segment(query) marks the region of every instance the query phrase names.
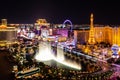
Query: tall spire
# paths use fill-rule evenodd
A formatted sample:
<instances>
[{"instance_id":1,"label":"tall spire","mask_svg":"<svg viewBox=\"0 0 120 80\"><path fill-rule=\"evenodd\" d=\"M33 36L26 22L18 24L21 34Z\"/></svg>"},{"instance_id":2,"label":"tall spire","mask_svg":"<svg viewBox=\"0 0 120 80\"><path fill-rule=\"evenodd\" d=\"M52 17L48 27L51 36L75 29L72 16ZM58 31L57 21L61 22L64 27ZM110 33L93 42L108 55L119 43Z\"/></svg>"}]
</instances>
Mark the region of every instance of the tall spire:
<instances>
[{"instance_id":1,"label":"tall spire","mask_svg":"<svg viewBox=\"0 0 120 80\"><path fill-rule=\"evenodd\" d=\"M93 28L93 19L94 21L93 17L93 13L91 13L90 20L90 28L94 29Z\"/></svg>"},{"instance_id":2,"label":"tall spire","mask_svg":"<svg viewBox=\"0 0 120 80\"><path fill-rule=\"evenodd\" d=\"M94 18L93 17L93 13L91 13L90 18L90 25L89 38L88 43L91 44L95 44L94 31L94 26L93 22Z\"/></svg>"}]
</instances>

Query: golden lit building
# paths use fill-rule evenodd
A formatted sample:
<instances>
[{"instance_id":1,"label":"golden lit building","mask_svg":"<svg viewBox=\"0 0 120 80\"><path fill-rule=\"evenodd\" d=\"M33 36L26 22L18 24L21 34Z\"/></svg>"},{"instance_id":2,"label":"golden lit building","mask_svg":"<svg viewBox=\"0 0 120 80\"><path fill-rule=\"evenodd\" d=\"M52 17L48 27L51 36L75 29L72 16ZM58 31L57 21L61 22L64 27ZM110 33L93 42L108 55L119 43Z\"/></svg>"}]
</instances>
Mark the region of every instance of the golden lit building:
<instances>
[{"instance_id":1,"label":"golden lit building","mask_svg":"<svg viewBox=\"0 0 120 80\"><path fill-rule=\"evenodd\" d=\"M113 39L112 40L112 44L116 44L120 46L120 27L114 27L112 30L112 34L111 34Z\"/></svg>"},{"instance_id":2,"label":"golden lit building","mask_svg":"<svg viewBox=\"0 0 120 80\"><path fill-rule=\"evenodd\" d=\"M120 27L112 27L108 26L105 26L101 27L95 27L95 39L98 43L102 42L106 42L112 44L116 44L120 46Z\"/></svg>"},{"instance_id":3,"label":"golden lit building","mask_svg":"<svg viewBox=\"0 0 120 80\"><path fill-rule=\"evenodd\" d=\"M7 44L11 44L15 42L16 40L17 35L17 31L15 27L8 27L7 24L7 19L2 19L2 22L0 26L0 46L5 46Z\"/></svg>"},{"instance_id":4,"label":"golden lit building","mask_svg":"<svg viewBox=\"0 0 120 80\"><path fill-rule=\"evenodd\" d=\"M106 26L101 26L103 27L96 26L95 29L95 38L96 42L100 43L101 42L107 42L112 44L112 27Z\"/></svg>"},{"instance_id":5,"label":"golden lit building","mask_svg":"<svg viewBox=\"0 0 120 80\"><path fill-rule=\"evenodd\" d=\"M83 44L87 42L88 42L89 36L89 30L74 30L74 37L76 42L82 44Z\"/></svg>"},{"instance_id":6,"label":"golden lit building","mask_svg":"<svg viewBox=\"0 0 120 80\"><path fill-rule=\"evenodd\" d=\"M42 26L45 26L49 28L50 27L50 23L48 23L46 19L37 19L35 25L36 27L37 25L37 29L38 28Z\"/></svg>"},{"instance_id":7,"label":"golden lit building","mask_svg":"<svg viewBox=\"0 0 120 80\"><path fill-rule=\"evenodd\" d=\"M97 25L99 24L92 25L93 26L95 27L93 27L92 28L94 28L93 31L94 29L93 33L91 30L90 32L91 28L91 23L90 25L88 25L90 28L90 29L89 29L85 27L83 26L85 25L82 25L84 29L74 30L74 34L76 34L74 36L77 42L81 44L87 43L91 43L89 41L91 38L91 42L93 40L97 43L103 42L108 43L112 44L110 45L116 44L120 46L120 27L114 27L102 25Z\"/></svg>"},{"instance_id":8,"label":"golden lit building","mask_svg":"<svg viewBox=\"0 0 120 80\"><path fill-rule=\"evenodd\" d=\"M4 25L7 26L7 19L2 19L2 24L0 25Z\"/></svg>"}]
</instances>

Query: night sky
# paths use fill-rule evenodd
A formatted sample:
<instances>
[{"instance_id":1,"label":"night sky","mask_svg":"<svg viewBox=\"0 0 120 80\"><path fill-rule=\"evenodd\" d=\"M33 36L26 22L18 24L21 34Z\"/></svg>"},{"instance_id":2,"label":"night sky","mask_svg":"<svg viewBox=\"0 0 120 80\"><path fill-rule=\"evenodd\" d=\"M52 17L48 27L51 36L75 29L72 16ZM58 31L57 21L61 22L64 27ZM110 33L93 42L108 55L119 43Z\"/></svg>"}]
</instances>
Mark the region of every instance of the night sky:
<instances>
[{"instance_id":1,"label":"night sky","mask_svg":"<svg viewBox=\"0 0 120 80\"><path fill-rule=\"evenodd\" d=\"M27 23L32 24L30 23L35 23L36 20L40 18L44 18L50 23L63 23L65 19L67 19L71 20L73 24L89 24L89 18L91 13L95 14L94 15L94 23L97 24L106 24L110 25L111 24L120 25L120 6L119 2L115 2L115 0L110 1L102 0L104 1L98 0L100 1L96 0L8 0L4 0L0 2L0 19L4 18L8 19L8 23Z\"/></svg>"}]
</instances>

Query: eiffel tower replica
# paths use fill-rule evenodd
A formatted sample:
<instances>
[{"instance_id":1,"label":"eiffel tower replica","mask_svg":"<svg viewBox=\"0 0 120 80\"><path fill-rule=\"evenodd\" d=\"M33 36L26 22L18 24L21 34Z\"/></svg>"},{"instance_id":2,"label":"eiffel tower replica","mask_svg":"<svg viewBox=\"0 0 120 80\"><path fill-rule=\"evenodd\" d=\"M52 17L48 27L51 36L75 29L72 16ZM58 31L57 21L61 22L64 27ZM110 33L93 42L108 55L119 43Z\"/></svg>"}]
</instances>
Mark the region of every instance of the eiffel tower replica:
<instances>
[{"instance_id":1,"label":"eiffel tower replica","mask_svg":"<svg viewBox=\"0 0 120 80\"><path fill-rule=\"evenodd\" d=\"M89 35L88 44L93 45L97 42L95 42L94 31L93 18L93 14L91 14L90 19L90 28Z\"/></svg>"}]
</instances>

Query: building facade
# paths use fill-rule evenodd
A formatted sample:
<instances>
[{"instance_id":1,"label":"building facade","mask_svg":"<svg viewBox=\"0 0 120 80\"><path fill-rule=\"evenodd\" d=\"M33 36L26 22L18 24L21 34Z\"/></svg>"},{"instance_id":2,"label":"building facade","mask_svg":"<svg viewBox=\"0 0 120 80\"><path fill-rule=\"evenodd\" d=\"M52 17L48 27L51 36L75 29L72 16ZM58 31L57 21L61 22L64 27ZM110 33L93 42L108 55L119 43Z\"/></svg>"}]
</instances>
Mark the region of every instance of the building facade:
<instances>
[{"instance_id":1,"label":"building facade","mask_svg":"<svg viewBox=\"0 0 120 80\"><path fill-rule=\"evenodd\" d=\"M101 25L103 26L99 25L96 25L94 28L94 36L96 43L105 42L106 43L110 43L112 46L112 44L116 44L120 46L120 27L113 27L107 26ZM89 30L83 29L85 30L74 30L74 35L75 33L74 37L76 38L77 42L81 44L88 43L89 37Z\"/></svg>"},{"instance_id":2,"label":"building facade","mask_svg":"<svg viewBox=\"0 0 120 80\"><path fill-rule=\"evenodd\" d=\"M7 44L11 44L15 42L16 41L17 33L17 29L15 27L7 26L7 19L2 19L2 22L0 26L0 46L6 46Z\"/></svg>"},{"instance_id":3,"label":"building facade","mask_svg":"<svg viewBox=\"0 0 120 80\"><path fill-rule=\"evenodd\" d=\"M74 30L74 35L75 33L74 38L75 38L77 43L84 44L85 43L92 44L104 42L106 43L110 43L111 45L116 44L120 46L120 27L113 27L104 25L100 25L96 24L94 26L93 21L94 17L93 19L93 14L91 14L90 17L90 25L81 25L83 29L78 30ZM84 27L87 26L89 26L89 30L88 27Z\"/></svg>"}]
</instances>

